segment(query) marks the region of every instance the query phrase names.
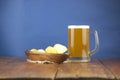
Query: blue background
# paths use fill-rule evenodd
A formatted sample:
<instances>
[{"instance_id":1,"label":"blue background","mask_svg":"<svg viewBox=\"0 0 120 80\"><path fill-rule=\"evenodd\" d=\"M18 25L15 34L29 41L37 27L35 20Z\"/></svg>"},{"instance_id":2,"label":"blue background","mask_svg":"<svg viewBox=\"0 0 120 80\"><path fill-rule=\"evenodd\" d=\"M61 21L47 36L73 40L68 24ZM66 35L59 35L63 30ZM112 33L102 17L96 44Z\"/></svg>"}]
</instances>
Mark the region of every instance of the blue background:
<instances>
[{"instance_id":1,"label":"blue background","mask_svg":"<svg viewBox=\"0 0 120 80\"><path fill-rule=\"evenodd\" d=\"M100 45L99 50L93 57L97 58L100 57L120 57L120 6L120 0L0 0L0 56L25 56L24 52L26 49L37 48L37 49L41 48L45 49L47 46L51 45L51 46L55 44L55 43L59 43L63 44L67 46L67 29L68 25L73 24L77 24L81 25L86 24L91 26L91 29L95 29L98 30L100 42ZM94 38L91 32L91 39L90 44L91 42L90 48L91 46L90 50L94 48Z\"/></svg>"}]
</instances>

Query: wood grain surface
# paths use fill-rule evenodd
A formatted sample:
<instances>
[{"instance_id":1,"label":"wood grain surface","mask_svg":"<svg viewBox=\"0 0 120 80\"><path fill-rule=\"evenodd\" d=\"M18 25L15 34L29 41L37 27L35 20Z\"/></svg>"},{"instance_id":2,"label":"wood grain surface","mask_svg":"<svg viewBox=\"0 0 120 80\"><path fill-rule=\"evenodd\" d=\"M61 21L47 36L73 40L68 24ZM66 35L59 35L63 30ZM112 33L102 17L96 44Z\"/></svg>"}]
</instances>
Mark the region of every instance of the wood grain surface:
<instances>
[{"instance_id":1,"label":"wood grain surface","mask_svg":"<svg viewBox=\"0 0 120 80\"><path fill-rule=\"evenodd\" d=\"M113 58L115 59L112 58L110 59L100 59L101 63L110 71L111 71L114 76L118 79L120 79L120 58Z\"/></svg>"},{"instance_id":2,"label":"wood grain surface","mask_svg":"<svg viewBox=\"0 0 120 80\"><path fill-rule=\"evenodd\" d=\"M93 60L89 63L78 63L78 62L62 64L59 66L58 71L56 78L61 78L59 79L63 78L67 79L66 78L74 79L72 78L81 79L91 79L89 78L93 79L97 79L95 78L102 79L114 79L114 77L111 72L107 69L105 69L105 67L96 59Z\"/></svg>"},{"instance_id":3,"label":"wood grain surface","mask_svg":"<svg viewBox=\"0 0 120 80\"><path fill-rule=\"evenodd\" d=\"M9 80L10 79L17 79L15 80L22 79L31 79L44 80L42 79L49 80L54 80L54 79L58 80L62 79L61 80L65 79L70 80L78 79L87 80L120 80L120 58L104 59L92 59L91 62L85 63L75 62L71 62L60 64L38 64L30 63L26 62L26 58L18 57L2 57L1 55L0 60L0 79L5 79Z\"/></svg>"}]
</instances>

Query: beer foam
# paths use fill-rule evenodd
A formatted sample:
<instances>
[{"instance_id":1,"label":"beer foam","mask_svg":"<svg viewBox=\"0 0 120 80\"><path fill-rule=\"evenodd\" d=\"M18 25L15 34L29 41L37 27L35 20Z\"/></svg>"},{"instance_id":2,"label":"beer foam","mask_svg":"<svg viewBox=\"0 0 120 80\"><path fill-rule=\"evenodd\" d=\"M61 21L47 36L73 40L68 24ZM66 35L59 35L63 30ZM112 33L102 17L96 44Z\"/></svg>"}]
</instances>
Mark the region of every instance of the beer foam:
<instances>
[{"instance_id":1,"label":"beer foam","mask_svg":"<svg viewBox=\"0 0 120 80\"><path fill-rule=\"evenodd\" d=\"M90 28L90 26L88 25L69 25L68 28Z\"/></svg>"}]
</instances>

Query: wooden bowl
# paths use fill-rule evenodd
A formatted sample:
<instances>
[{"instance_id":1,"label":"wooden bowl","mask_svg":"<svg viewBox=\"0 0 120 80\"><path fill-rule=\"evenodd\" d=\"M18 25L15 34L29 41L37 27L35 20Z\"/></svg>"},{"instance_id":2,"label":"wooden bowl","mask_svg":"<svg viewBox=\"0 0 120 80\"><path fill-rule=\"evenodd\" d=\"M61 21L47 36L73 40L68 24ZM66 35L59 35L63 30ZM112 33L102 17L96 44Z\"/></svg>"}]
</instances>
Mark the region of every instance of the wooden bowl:
<instances>
[{"instance_id":1,"label":"wooden bowl","mask_svg":"<svg viewBox=\"0 0 120 80\"><path fill-rule=\"evenodd\" d=\"M26 50L25 52L29 60L36 61L47 61L57 63L59 64L65 61L65 59L66 61L69 56L66 54L60 54L46 53L41 53L35 52L37 53L33 52L29 51L31 50Z\"/></svg>"}]
</instances>

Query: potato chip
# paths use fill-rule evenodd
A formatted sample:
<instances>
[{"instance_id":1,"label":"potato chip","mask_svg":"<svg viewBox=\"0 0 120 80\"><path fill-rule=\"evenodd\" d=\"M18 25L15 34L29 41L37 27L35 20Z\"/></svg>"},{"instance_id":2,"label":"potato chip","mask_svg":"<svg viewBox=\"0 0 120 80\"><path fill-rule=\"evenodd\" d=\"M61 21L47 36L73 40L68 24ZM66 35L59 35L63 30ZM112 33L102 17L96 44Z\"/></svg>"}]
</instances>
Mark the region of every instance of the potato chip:
<instances>
[{"instance_id":1,"label":"potato chip","mask_svg":"<svg viewBox=\"0 0 120 80\"><path fill-rule=\"evenodd\" d=\"M29 51L33 52L37 52L37 49L32 49Z\"/></svg>"},{"instance_id":2,"label":"potato chip","mask_svg":"<svg viewBox=\"0 0 120 80\"><path fill-rule=\"evenodd\" d=\"M38 49L37 52L44 53L45 53L45 50L42 49Z\"/></svg>"},{"instance_id":3,"label":"potato chip","mask_svg":"<svg viewBox=\"0 0 120 80\"><path fill-rule=\"evenodd\" d=\"M58 54L57 50L51 46L49 46L45 49L46 53L53 53Z\"/></svg>"},{"instance_id":4,"label":"potato chip","mask_svg":"<svg viewBox=\"0 0 120 80\"><path fill-rule=\"evenodd\" d=\"M67 47L61 44L55 44L54 47L57 51L59 53L65 53L67 51Z\"/></svg>"}]
</instances>

